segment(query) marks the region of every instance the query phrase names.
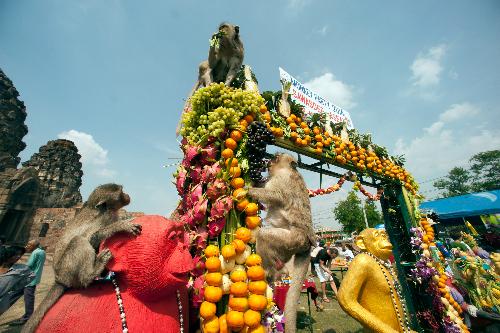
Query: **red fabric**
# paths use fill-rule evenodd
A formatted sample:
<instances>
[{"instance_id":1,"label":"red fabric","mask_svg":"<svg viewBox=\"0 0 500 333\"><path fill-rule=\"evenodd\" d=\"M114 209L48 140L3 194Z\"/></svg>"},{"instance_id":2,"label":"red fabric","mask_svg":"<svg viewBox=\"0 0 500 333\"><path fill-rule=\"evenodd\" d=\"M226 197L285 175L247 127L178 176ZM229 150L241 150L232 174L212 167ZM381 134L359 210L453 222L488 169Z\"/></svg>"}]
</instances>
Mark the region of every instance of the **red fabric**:
<instances>
[{"instance_id":1,"label":"red fabric","mask_svg":"<svg viewBox=\"0 0 500 333\"><path fill-rule=\"evenodd\" d=\"M289 285L284 285L286 286L277 286L274 288L273 295L273 300L274 302L282 312L285 308L286 296L289 289ZM307 290L309 294L310 293L313 294L317 294L316 286L314 282L315 281L312 281L306 280L302 286L302 290Z\"/></svg>"},{"instance_id":2,"label":"red fabric","mask_svg":"<svg viewBox=\"0 0 500 333\"><path fill-rule=\"evenodd\" d=\"M109 247L114 257L108 265L109 269L116 272L125 311L129 332L179 332L179 317L176 290L180 290L183 308L184 330L188 333L188 306L186 285L187 281L187 274L193 267L192 259L188 251L187 244L181 224L170 221L160 216L142 216L133 221L142 225L142 233L137 238L126 234L117 235L105 242L102 247ZM84 332L117 333L122 331L119 311L115 293L111 282L95 282L85 289L67 291L47 313L36 332L43 333Z\"/></svg>"}]
</instances>

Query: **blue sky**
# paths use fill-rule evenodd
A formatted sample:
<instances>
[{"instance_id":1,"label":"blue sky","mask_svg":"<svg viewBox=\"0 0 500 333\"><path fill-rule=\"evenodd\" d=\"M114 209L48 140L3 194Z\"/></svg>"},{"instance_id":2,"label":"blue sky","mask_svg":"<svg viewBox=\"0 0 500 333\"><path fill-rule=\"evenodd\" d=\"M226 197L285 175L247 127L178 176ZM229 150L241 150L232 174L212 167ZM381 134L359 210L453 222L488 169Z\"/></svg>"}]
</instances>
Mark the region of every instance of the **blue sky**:
<instances>
[{"instance_id":1,"label":"blue sky","mask_svg":"<svg viewBox=\"0 0 500 333\"><path fill-rule=\"evenodd\" d=\"M64 137L75 140L82 154L85 175L81 193L85 198L97 184L111 181L122 183L133 198L129 210L166 215L174 208L178 198L171 182L174 169L161 167L180 155L175 136L175 127L185 98L195 81L198 63L207 56L209 38L221 21L230 21L239 25L245 48L245 63L251 65L258 78L260 90L279 89L278 65L303 82L318 88L320 94L348 110L356 128L363 132L371 132L376 143L387 146L392 154L406 153L408 168L422 184L422 192L430 197L436 196L427 180L445 175L452 166L465 165L471 155L484 150L500 148L500 3L496 1L314 1L304 0L243 2L239 1L181 2L153 1L27 1L0 1L0 66L13 81L27 107L29 133L24 140L28 146L21 154L23 162L49 140ZM312 199L316 221L328 226L336 225L329 210L349 189L348 184L344 190L326 197ZM304 173L310 188L317 188L320 182L315 174ZM325 178L325 186L334 183L335 179Z\"/></svg>"}]
</instances>

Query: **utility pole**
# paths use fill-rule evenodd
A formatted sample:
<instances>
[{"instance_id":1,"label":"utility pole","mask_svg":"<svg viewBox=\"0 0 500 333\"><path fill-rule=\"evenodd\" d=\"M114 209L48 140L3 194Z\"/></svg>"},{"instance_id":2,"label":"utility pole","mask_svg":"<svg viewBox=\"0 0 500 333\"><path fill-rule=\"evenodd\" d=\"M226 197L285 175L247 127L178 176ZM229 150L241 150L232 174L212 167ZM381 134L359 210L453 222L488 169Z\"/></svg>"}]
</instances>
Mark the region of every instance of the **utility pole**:
<instances>
[{"instance_id":1,"label":"utility pole","mask_svg":"<svg viewBox=\"0 0 500 333\"><path fill-rule=\"evenodd\" d=\"M366 202L363 203L362 201L362 207L363 215L366 227L367 228L369 228L369 224L368 223L366 214L365 210L365 206Z\"/></svg>"}]
</instances>

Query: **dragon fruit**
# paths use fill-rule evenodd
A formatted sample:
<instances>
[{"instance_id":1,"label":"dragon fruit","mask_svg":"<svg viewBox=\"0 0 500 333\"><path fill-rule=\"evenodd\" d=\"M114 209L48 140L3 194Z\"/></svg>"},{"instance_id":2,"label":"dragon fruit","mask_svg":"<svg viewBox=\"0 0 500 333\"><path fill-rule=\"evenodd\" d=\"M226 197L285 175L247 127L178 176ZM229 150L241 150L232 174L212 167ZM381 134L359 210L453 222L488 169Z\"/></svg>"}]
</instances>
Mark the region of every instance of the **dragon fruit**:
<instances>
[{"instance_id":1,"label":"dragon fruit","mask_svg":"<svg viewBox=\"0 0 500 333\"><path fill-rule=\"evenodd\" d=\"M219 235L222 231L223 227L224 228L226 221L225 217L222 217L215 220L210 221L208 224L208 235L211 237L215 237Z\"/></svg>"},{"instance_id":2,"label":"dragon fruit","mask_svg":"<svg viewBox=\"0 0 500 333\"><path fill-rule=\"evenodd\" d=\"M193 207L196 203L200 201L202 197L202 186L199 184L193 187L187 197L186 200L188 207Z\"/></svg>"},{"instance_id":3,"label":"dragon fruit","mask_svg":"<svg viewBox=\"0 0 500 333\"><path fill-rule=\"evenodd\" d=\"M178 193L180 196L184 196L184 186L186 179L187 173L185 169L181 166L178 171L178 173L176 179L176 186Z\"/></svg>"},{"instance_id":4,"label":"dragon fruit","mask_svg":"<svg viewBox=\"0 0 500 333\"><path fill-rule=\"evenodd\" d=\"M226 193L228 189L226 182L221 179L216 179L213 182L208 184L206 194L209 199L213 201L214 201Z\"/></svg>"},{"instance_id":5,"label":"dragon fruit","mask_svg":"<svg viewBox=\"0 0 500 333\"><path fill-rule=\"evenodd\" d=\"M217 148L215 145L211 144L207 145L203 150L202 148L200 162L202 164L210 164L214 162L216 160Z\"/></svg>"},{"instance_id":6,"label":"dragon fruit","mask_svg":"<svg viewBox=\"0 0 500 333\"><path fill-rule=\"evenodd\" d=\"M225 217L228 212L229 212L233 205L233 203L232 198L228 196L224 196L217 199L213 204L211 208L210 215L210 220L216 220Z\"/></svg>"},{"instance_id":7,"label":"dragon fruit","mask_svg":"<svg viewBox=\"0 0 500 333\"><path fill-rule=\"evenodd\" d=\"M194 184L196 184L200 183L202 175L202 167L199 165L195 165L191 170L189 174L189 176Z\"/></svg>"},{"instance_id":8,"label":"dragon fruit","mask_svg":"<svg viewBox=\"0 0 500 333\"><path fill-rule=\"evenodd\" d=\"M201 275L204 273L205 265L204 261L202 260L200 256L195 256L193 259L194 268L191 272L193 276L197 276L196 277Z\"/></svg>"},{"instance_id":9,"label":"dragon fruit","mask_svg":"<svg viewBox=\"0 0 500 333\"><path fill-rule=\"evenodd\" d=\"M193 159L200 153L200 147L187 145L186 147L185 145L185 153L184 158L182 162L182 165L187 168L191 166L192 164Z\"/></svg>"}]
</instances>

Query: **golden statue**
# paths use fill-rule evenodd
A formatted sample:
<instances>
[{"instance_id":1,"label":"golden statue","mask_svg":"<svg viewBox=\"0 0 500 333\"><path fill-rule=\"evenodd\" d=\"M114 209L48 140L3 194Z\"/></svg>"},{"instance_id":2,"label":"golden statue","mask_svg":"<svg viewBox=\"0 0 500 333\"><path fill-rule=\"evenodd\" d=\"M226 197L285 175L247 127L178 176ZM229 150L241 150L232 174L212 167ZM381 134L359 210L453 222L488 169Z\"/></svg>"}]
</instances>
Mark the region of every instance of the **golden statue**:
<instances>
[{"instance_id":1,"label":"golden statue","mask_svg":"<svg viewBox=\"0 0 500 333\"><path fill-rule=\"evenodd\" d=\"M409 321L404 302L401 302L401 297L399 283L394 269L388 260L392 253L392 246L384 230L370 228L362 231L356 238L355 244L364 252L357 255L349 266L347 273L342 282L338 294L338 301L343 310L363 325L365 332L393 333L398 332L411 332Z\"/></svg>"}]
</instances>

